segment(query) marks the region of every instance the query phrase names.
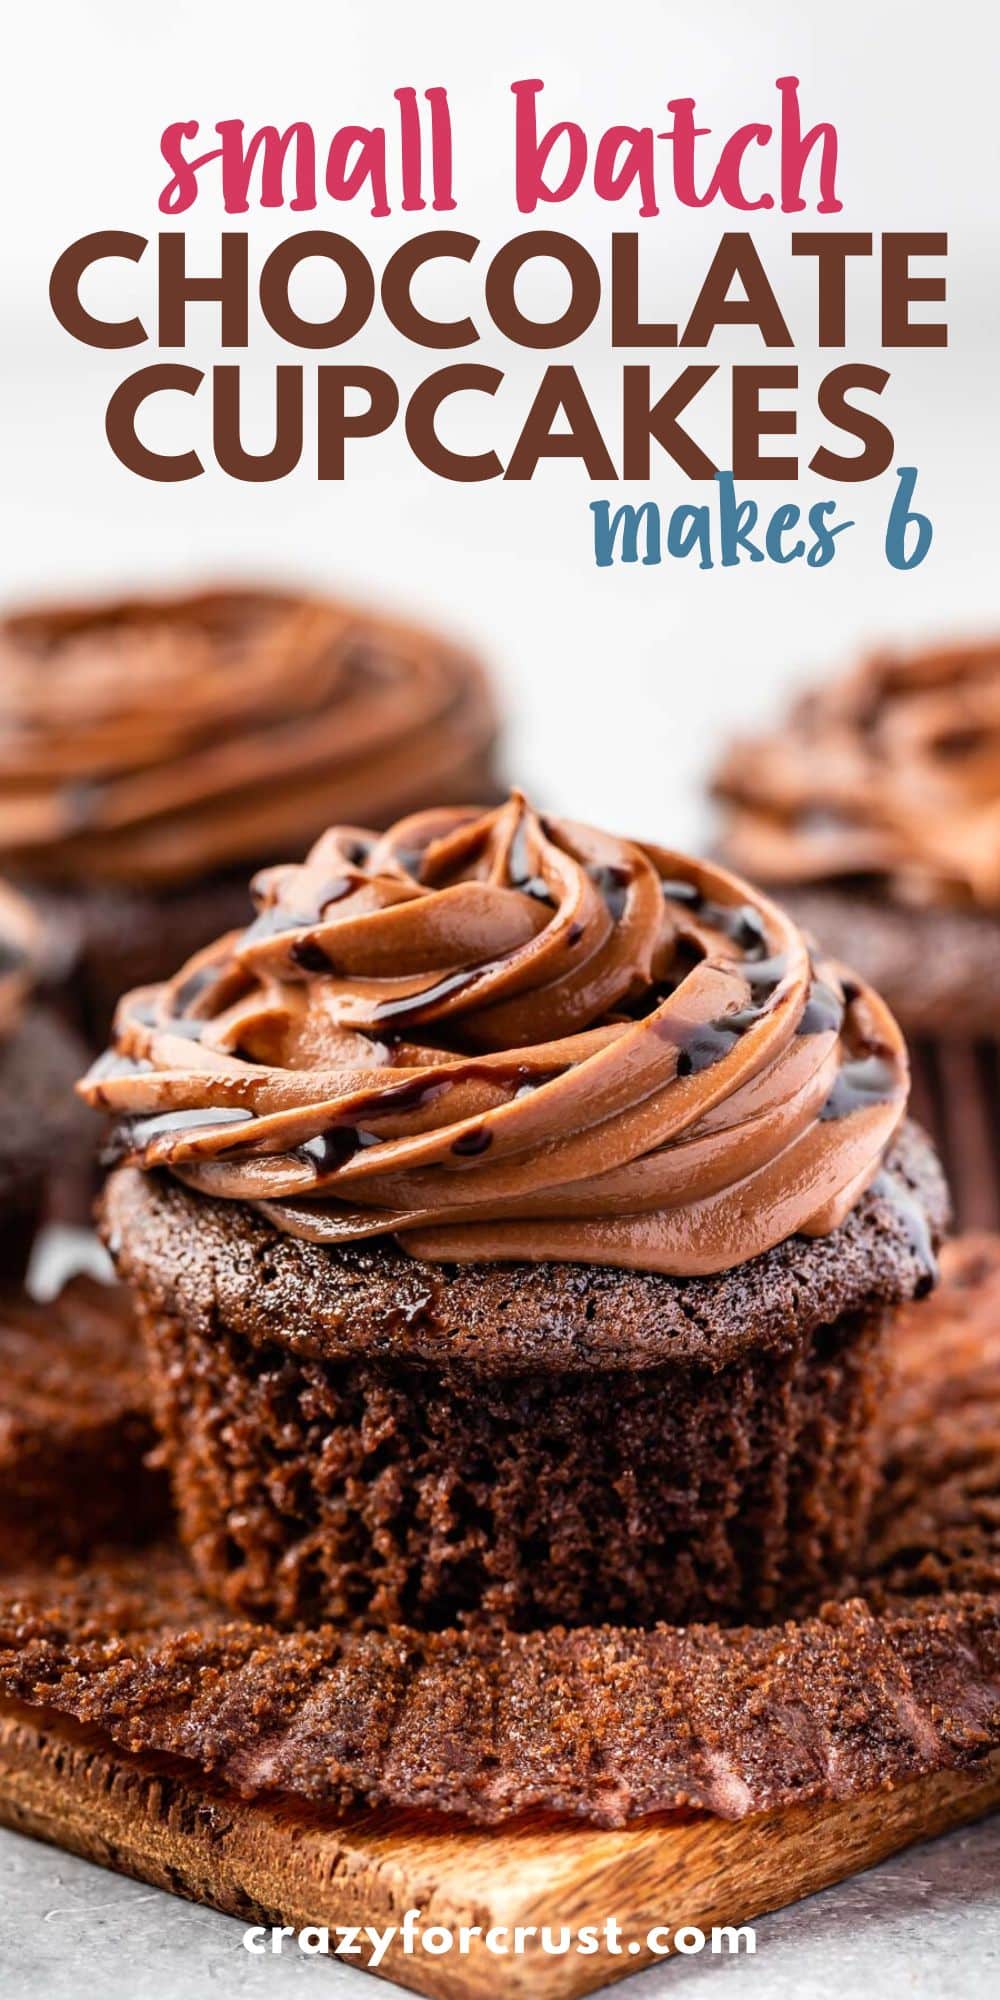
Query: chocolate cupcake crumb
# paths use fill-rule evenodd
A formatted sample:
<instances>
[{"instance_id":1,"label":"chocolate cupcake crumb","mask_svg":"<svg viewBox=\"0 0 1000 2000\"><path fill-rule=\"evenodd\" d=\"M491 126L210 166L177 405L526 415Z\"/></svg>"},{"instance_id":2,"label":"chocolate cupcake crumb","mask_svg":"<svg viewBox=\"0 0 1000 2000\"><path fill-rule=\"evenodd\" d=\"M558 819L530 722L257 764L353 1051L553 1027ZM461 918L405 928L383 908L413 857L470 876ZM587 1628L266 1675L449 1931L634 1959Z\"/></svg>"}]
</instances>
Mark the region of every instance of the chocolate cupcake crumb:
<instances>
[{"instance_id":1,"label":"chocolate cupcake crumb","mask_svg":"<svg viewBox=\"0 0 1000 2000\"><path fill-rule=\"evenodd\" d=\"M165 1527L170 1512L166 1476L146 1462L156 1443L141 1352L129 1301L123 1289L79 1276L68 1284L56 1300L41 1304L20 1293L0 1297L0 1517L4 1570L35 1555L80 1555L112 1532L139 1543Z\"/></svg>"},{"instance_id":2,"label":"chocolate cupcake crumb","mask_svg":"<svg viewBox=\"0 0 1000 2000\"><path fill-rule=\"evenodd\" d=\"M733 1272L699 1280L571 1265L431 1267L388 1245L320 1247L279 1235L246 1208L205 1200L160 1177L118 1173L105 1194L105 1231L135 1296L184 1536L205 1586L232 1608L287 1623L333 1617L354 1624L439 1626L484 1615L516 1629L608 1619L637 1624L711 1616L732 1620L816 1601L857 1563L875 1476L872 1426L885 1379L881 1351L886 1308L921 1289L947 1206L931 1150L908 1129L882 1180L833 1239L796 1240Z\"/></svg>"}]
</instances>

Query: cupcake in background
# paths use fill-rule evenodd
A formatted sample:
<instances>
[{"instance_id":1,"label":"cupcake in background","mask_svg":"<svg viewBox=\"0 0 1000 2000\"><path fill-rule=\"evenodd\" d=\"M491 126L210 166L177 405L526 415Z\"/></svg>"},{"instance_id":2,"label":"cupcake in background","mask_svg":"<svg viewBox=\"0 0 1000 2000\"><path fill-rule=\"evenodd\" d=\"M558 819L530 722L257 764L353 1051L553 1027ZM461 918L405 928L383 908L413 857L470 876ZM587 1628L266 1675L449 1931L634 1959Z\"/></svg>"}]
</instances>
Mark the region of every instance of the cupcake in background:
<instances>
[{"instance_id":1,"label":"cupcake in background","mask_svg":"<svg viewBox=\"0 0 1000 2000\"><path fill-rule=\"evenodd\" d=\"M493 794L492 757L498 717L479 663L433 634L324 597L239 586L229 589L20 610L0 624L0 867L40 904L71 957L76 1017L93 1040L104 1040L119 991L162 976L193 951L248 917L247 879L259 865L305 849L331 818L383 826L420 801L455 803Z\"/></svg>"},{"instance_id":2,"label":"cupcake in background","mask_svg":"<svg viewBox=\"0 0 1000 2000\"><path fill-rule=\"evenodd\" d=\"M18 1283L25 1273L36 1233L46 1215L54 1187L80 1168L88 1146L88 1119L72 1092L81 1053L80 1044L48 1010L35 1003L34 988L45 968L46 946L42 927L29 905L0 880L0 1283Z\"/></svg>"},{"instance_id":3,"label":"cupcake in background","mask_svg":"<svg viewBox=\"0 0 1000 2000\"><path fill-rule=\"evenodd\" d=\"M870 658L843 678L803 696L777 730L735 744L714 776L714 790L727 812L719 851L728 863L779 896L829 953L857 967L885 996L910 1040L914 1113L933 1132L947 1168L959 1221L966 1227L1000 1228L1000 639Z\"/></svg>"},{"instance_id":4,"label":"cupcake in background","mask_svg":"<svg viewBox=\"0 0 1000 2000\"><path fill-rule=\"evenodd\" d=\"M134 1295L182 1530L203 1584L234 1609L272 1618L441 1626L485 1616L511 1626L767 1616L837 1588L858 1561L877 1470L876 1433L893 1307L929 1290L948 1203L930 1142L906 1124L907 1066L902 1034L876 993L819 960L779 907L721 869L566 820L542 818L516 793L500 808L417 813L380 836L332 828L304 861L258 877L256 922L118 1006L113 1043L81 1088L113 1126L103 1212L107 1245Z\"/></svg>"}]
</instances>

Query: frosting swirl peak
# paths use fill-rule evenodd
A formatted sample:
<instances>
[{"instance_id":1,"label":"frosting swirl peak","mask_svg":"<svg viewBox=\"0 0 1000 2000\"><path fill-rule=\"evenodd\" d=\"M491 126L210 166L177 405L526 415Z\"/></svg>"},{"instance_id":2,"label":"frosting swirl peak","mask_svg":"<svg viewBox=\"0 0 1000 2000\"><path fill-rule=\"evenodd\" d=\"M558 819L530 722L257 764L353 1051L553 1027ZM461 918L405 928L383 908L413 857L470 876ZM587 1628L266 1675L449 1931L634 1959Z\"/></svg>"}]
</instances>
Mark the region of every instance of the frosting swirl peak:
<instances>
[{"instance_id":1,"label":"frosting swirl peak","mask_svg":"<svg viewBox=\"0 0 1000 2000\"><path fill-rule=\"evenodd\" d=\"M414 771L423 797L457 802L482 795L498 721L485 677L477 662L434 635L327 598L246 587L18 612L0 622L0 858L11 871L63 881L115 882L157 889L218 869L303 847L333 816L385 824L414 805Z\"/></svg>"},{"instance_id":2,"label":"frosting swirl peak","mask_svg":"<svg viewBox=\"0 0 1000 2000\"><path fill-rule=\"evenodd\" d=\"M302 865L267 870L255 880L255 923L194 958L173 981L126 996L117 1012L113 1047L80 1085L85 1098L114 1117L113 1158L166 1169L209 1196L253 1202L282 1230L326 1244L390 1234L415 1255L437 1261L568 1260L683 1274L729 1269L796 1232L825 1233L838 1225L874 1176L906 1106L907 1070L901 1035L884 1004L859 982L812 960L805 937L777 907L722 869L565 820L544 819L517 792L494 811L439 809L403 819L382 836L342 826L325 834Z\"/></svg>"},{"instance_id":3,"label":"frosting swirl peak","mask_svg":"<svg viewBox=\"0 0 1000 2000\"><path fill-rule=\"evenodd\" d=\"M1000 908L1000 640L868 659L848 675L801 698L779 730L736 744L715 776L715 791L729 809L725 838L726 857L756 880L787 885L860 878L882 882L900 902Z\"/></svg>"}]
</instances>

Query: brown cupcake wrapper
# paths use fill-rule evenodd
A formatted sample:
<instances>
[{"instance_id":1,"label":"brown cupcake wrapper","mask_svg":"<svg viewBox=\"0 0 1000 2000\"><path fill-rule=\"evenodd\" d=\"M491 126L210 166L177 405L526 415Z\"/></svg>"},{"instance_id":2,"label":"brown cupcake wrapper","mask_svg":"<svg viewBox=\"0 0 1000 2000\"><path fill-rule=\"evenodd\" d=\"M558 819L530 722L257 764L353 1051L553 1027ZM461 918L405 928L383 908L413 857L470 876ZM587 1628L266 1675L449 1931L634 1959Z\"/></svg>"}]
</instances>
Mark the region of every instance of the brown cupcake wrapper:
<instances>
[{"instance_id":1,"label":"brown cupcake wrapper","mask_svg":"<svg viewBox=\"0 0 1000 2000\"><path fill-rule=\"evenodd\" d=\"M733 1819L809 1800L851 1799L935 1771L985 1768L1000 1739L1000 1238L950 1246L939 1297L900 1316L890 1336L896 1365L882 1417L885 1467L855 1597L797 1621L725 1630L712 1626L442 1632L283 1631L227 1617L203 1597L180 1552L165 1542L133 1554L110 1548L81 1570L50 1562L0 1578L0 1696L87 1725L126 1751L180 1757L244 1797L272 1796L337 1810L352 1804L430 1809L492 1824L538 1808L615 1826L641 1814L693 1805Z\"/></svg>"},{"instance_id":2,"label":"brown cupcake wrapper","mask_svg":"<svg viewBox=\"0 0 1000 2000\"><path fill-rule=\"evenodd\" d=\"M698 1366L484 1378L467 1366L450 1368L358 1357L336 1362L253 1341L217 1317L209 1327L168 1313L138 1290L136 1300L149 1361L154 1406L172 1476L181 1532L203 1586L231 1609L284 1624L329 1618L359 1626L439 1627L481 1616L513 1629L612 1621L637 1625L764 1616L819 1600L857 1566L875 1481L874 1419L884 1384L884 1312L851 1314L788 1345L714 1371Z\"/></svg>"},{"instance_id":3,"label":"brown cupcake wrapper","mask_svg":"<svg viewBox=\"0 0 1000 2000\"><path fill-rule=\"evenodd\" d=\"M247 1798L270 1795L340 1810L355 1804L436 1811L488 1826L540 1809L613 1827L650 1813L694 1806L730 1819L814 1800L858 1797L934 1771L975 1768L1000 1747L1000 1583L992 1594L948 1594L878 1609L860 1599L825 1607L809 1619L764 1627L562 1628L520 1635L488 1629L465 1633L281 1631L243 1621L225 1622L204 1601L168 1546L126 1563L117 1553L67 1587L39 1574L0 1580L0 1697L71 1717L128 1751L181 1757ZM162 1603L150 1577L162 1570Z\"/></svg>"}]
</instances>

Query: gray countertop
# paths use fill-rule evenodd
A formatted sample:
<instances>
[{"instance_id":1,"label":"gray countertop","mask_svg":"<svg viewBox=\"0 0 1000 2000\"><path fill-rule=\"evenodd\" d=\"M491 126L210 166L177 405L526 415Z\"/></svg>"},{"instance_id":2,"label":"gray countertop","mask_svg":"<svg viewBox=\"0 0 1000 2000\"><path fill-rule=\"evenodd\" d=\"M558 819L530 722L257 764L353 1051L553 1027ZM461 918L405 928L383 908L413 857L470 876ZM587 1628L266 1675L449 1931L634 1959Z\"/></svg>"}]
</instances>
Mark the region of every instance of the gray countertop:
<instances>
[{"instance_id":1,"label":"gray countertop","mask_svg":"<svg viewBox=\"0 0 1000 2000\"><path fill-rule=\"evenodd\" d=\"M627 1990L641 2000L674 1993L694 1995L707 1980L725 1977L749 2000L797 2000L823 1983L838 2000L865 2000L888 1989L923 2000L984 2000L1000 1991L1000 1817L901 1854L869 1872L758 1922L756 1957L678 1959L638 1974ZM5 2000L79 2000L91 1990L99 2000L190 2000L206 1994L229 2000L320 1990L307 1982L327 1980L348 2000L400 1989L372 1985L367 1974L324 1959L306 1960L293 1949L280 1957L253 1958L242 1949L242 1923L170 1897L13 1834L0 1832L0 1988Z\"/></svg>"}]
</instances>

